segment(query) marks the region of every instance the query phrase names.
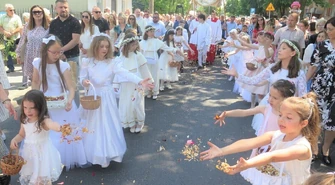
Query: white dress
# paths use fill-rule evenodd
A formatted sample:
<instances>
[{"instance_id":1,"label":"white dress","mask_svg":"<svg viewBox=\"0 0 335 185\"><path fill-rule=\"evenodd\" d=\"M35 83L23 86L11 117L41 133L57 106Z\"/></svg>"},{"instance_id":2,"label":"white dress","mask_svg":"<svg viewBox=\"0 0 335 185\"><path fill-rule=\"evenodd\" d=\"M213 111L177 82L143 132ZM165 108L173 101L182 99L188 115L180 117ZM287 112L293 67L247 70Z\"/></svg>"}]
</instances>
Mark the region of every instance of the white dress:
<instances>
[{"instance_id":1,"label":"white dress","mask_svg":"<svg viewBox=\"0 0 335 185\"><path fill-rule=\"evenodd\" d=\"M116 83L119 83L120 87L119 111L120 117L121 122L124 128L131 127L138 123L139 125L143 125L145 120L145 112L144 95L143 90L136 84L129 82L123 82L119 74L114 77L118 79ZM122 60L122 66L138 77L145 79L147 78L151 78L151 75L146 63L146 60L143 55L138 51L136 55L134 52L130 52L128 58L122 56L117 59Z\"/></svg>"},{"instance_id":2,"label":"white dress","mask_svg":"<svg viewBox=\"0 0 335 185\"><path fill-rule=\"evenodd\" d=\"M175 45L183 54L184 52L184 44L185 40L183 36L176 36L175 34L174 39ZM175 54L174 57L175 61L179 61L178 62L184 61L184 56L178 55L180 54Z\"/></svg>"},{"instance_id":3,"label":"white dress","mask_svg":"<svg viewBox=\"0 0 335 185\"><path fill-rule=\"evenodd\" d=\"M62 171L62 166L59 152L57 150L51 141L49 137L49 132L43 129L39 132L37 132L36 123L32 123L26 122L23 126L25 131L25 135L24 144L20 151L20 155L25 159L26 163L22 168L20 172L20 176L19 180L21 185L33 185L37 184L42 185L49 185L53 182L57 181Z\"/></svg>"},{"instance_id":4,"label":"white dress","mask_svg":"<svg viewBox=\"0 0 335 185\"><path fill-rule=\"evenodd\" d=\"M50 131L50 137L53 143L60 153L62 162L66 167L67 170L76 166L81 166L86 164L87 162L84 150L83 142L80 140L69 144L66 142L61 142L61 132ZM72 109L68 112L63 108L48 109L50 117L53 121L57 122L62 125L69 123L79 126L80 123L78 110L74 100L72 102ZM47 69L46 67L47 75L48 88L44 95L47 96L60 96L60 94L64 92L63 87L60 76L57 70L56 64L47 64ZM42 75L40 65L41 61L40 58L35 58L33 62L34 68L38 70L40 79L42 79ZM66 70L70 70L70 67L68 63L60 61L60 69L63 74ZM41 84L41 92L42 90L42 86Z\"/></svg>"},{"instance_id":5,"label":"white dress","mask_svg":"<svg viewBox=\"0 0 335 185\"><path fill-rule=\"evenodd\" d=\"M89 50L87 49L89 49L92 42L93 36L94 35L100 33L98 26L94 25L92 25L93 27L93 34L91 34L89 28L86 28L82 34L80 36L80 41L82 44L83 49ZM82 58L87 56L88 55L84 55L81 51L80 54L80 64Z\"/></svg>"},{"instance_id":6,"label":"white dress","mask_svg":"<svg viewBox=\"0 0 335 185\"><path fill-rule=\"evenodd\" d=\"M130 81L137 84L141 81L141 79L127 70L121 67L121 61L109 59L102 61L98 61L93 58L86 58L82 60L82 67L80 73L80 81L88 78L95 88L97 95L101 97L101 104L99 108L95 110L85 110L81 108L82 110L81 118L86 121L86 126L92 133L86 135L83 139L87 161L93 164L97 164L105 166L109 165L110 161L122 162L122 158L126 151L126 144L120 119L115 96L112 84L115 74L120 75L124 81ZM90 86L88 93L89 95L93 95L93 91Z\"/></svg>"},{"instance_id":7,"label":"white dress","mask_svg":"<svg viewBox=\"0 0 335 185\"><path fill-rule=\"evenodd\" d=\"M283 79L291 81L295 85L296 91L295 96L299 96L300 97L307 93L305 74L303 70L300 70L298 76L295 78L288 78L288 70L284 69L281 69L274 73L272 73L271 68L272 68L274 64L270 65L266 68L260 73L255 76L251 77L248 77L241 74L239 74L237 81L248 84L253 85L255 85L266 80L270 81L269 82L270 88L272 84L278 80ZM257 133L260 126L263 122L264 115L260 114L256 114L253 119L252 126L255 129L256 133ZM260 105L266 105L268 102L268 98L269 94L267 94L262 100L259 104Z\"/></svg>"},{"instance_id":8,"label":"white dress","mask_svg":"<svg viewBox=\"0 0 335 185\"><path fill-rule=\"evenodd\" d=\"M179 80L178 75L177 67L170 67L169 65L169 61L173 61L174 59L174 57L169 54L168 53L167 51L163 51L163 53L161 53L161 55L158 61L159 63L159 78L160 80L169 81L177 81ZM174 47L172 45L172 42L170 42L170 47ZM176 55L175 53L172 54ZM166 42L165 43L166 45Z\"/></svg>"},{"instance_id":9,"label":"white dress","mask_svg":"<svg viewBox=\"0 0 335 185\"><path fill-rule=\"evenodd\" d=\"M166 51L176 52L177 50L176 48L170 47L160 40L155 38L148 38L148 40L143 40L139 43L142 51L142 53L146 58L150 58L154 59L155 63L151 63L147 60L148 67L152 76L154 83L153 95L158 95L159 93L159 80L160 74L158 60L158 56L157 51L160 49Z\"/></svg>"},{"instance_id":10,"label":"white dress","mask_svg":"<svg viewBox=\"0 0 335 185\"><path fill-rule=\"evenodd\" d=\"M250 168L241 172L241 175L248 181L252 184L257 185L301 185L307 180L310 175L310 168L312 155L310 158L305 160L294 160L283 162L274 162L270 164L274 167L280 172L282 171L283 176L272 176L265 174L261 172L255 168ZM300 135L293 140L288 142L284 142L283 139L285 135L278 130L274 134L271 143L271 148L270 152L273 151L287 148L296 145L303 145L307 147L311 154L311 146L308 140L304 136Z\"/></svg>"}]
</instances>

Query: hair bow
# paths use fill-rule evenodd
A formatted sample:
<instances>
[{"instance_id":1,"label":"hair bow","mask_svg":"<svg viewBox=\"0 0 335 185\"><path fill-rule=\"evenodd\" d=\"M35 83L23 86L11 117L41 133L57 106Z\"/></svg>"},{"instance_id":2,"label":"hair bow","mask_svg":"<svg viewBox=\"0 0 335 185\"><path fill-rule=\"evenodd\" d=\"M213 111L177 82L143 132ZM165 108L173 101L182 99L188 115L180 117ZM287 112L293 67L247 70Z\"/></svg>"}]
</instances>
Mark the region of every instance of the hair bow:
<instances>
[{"instance_id":1,"label":"hair bow","mask_svg":"<svg viewBox=\"0 0 335 185\"><path fill-rule=\"evenodd\" d=\"M43 43L47 44L50 43L48 42L52 40L53 41L57 40L55 39L57 38L53 35L47 38L43 38L42 41Z\"/></svg>"},{"instance_id":2,"label":"hair bow","mask_svg":"<svg viewBox=\"0 0 335 185\"><path fill-rule=\"evenodd\" d=\"M105 33L97 33L99 34L95 34L92 36L92 40L94 37L100 36L103 36L109 38L107 39L111 39L110 36Z\"/></svg>"}]
</instances>

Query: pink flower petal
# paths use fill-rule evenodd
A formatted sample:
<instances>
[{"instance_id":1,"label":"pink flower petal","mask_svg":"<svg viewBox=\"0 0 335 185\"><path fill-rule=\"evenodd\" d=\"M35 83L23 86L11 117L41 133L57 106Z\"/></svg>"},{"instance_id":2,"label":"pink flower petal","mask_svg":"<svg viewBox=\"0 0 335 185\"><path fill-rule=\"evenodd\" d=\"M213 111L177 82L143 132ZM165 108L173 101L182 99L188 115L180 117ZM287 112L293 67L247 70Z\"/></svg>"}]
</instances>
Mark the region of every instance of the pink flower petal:
<instances>
[{"instance_id":1,"label":"pink flower petal","mask_svg":"<svg viewBox=\"0 0 335 185\"><path fill-rule=\"evenodd\" d=\"M192 145L195 143L191 140L187 140L186 144L187 146Z\"/></svg>"}]
</instances>

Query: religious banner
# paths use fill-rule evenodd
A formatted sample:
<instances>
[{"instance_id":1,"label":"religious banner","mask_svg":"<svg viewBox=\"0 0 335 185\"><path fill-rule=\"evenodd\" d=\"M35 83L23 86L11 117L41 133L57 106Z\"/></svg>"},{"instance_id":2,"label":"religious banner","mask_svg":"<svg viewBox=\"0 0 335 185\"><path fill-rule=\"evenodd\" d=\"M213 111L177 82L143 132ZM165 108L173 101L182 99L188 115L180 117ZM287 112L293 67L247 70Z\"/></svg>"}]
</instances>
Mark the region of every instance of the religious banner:
<instances>
[{"instance_id":1,"label":"religious banner","mask_svg":"<svg viewBox=\"0 0 335 185\"><path fill-rule=\"evenodd\" d=\"M221 3L222 0L194 0L194 3L202 6L215 6Z\"/></svg>"}]
</instances>

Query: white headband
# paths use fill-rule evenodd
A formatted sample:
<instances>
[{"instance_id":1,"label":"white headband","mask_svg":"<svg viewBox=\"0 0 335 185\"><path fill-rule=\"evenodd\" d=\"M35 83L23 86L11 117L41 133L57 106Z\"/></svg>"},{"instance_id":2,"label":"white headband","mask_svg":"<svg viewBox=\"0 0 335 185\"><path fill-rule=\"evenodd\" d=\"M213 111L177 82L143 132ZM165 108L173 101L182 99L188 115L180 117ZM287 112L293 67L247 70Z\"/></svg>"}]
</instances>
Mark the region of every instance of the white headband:
<instances>
[{"instance_id":1,"label":"white headband","mask_svg":"<svg viewBox=\"0 0 335 185\"><path fill-rule=\"evenodd\" d=\"M300 55L300 51L295 44L290 41L291 40L284 39L280 42L283 43L285 43L292 47L293 47L293 48L296 52L298 56L299 59Z\"/></svg>"},{"instance_id":2,"label":"white headband","mask_svg":"<svg viewBox=\"0 0 335 185\"><path fill-rule=\"evenodd\" d=\"M56 37L53 35L47 38L43 38L42 41L43 43L48 44L51 40L54 41L56 40Z\"/></svg>"},{"instance_id":3,"label":"white headband","mask_svg":"<svg viewBox=\"0 0 335 185\"><path fill-rule=\"evenodd\" d=\"M130 37L132 38L128 38L122 41L121 46L121 47L128 44L129 43L134 42L132 41L140 40L136 37Z\"/></svg>"}]
</instances>

